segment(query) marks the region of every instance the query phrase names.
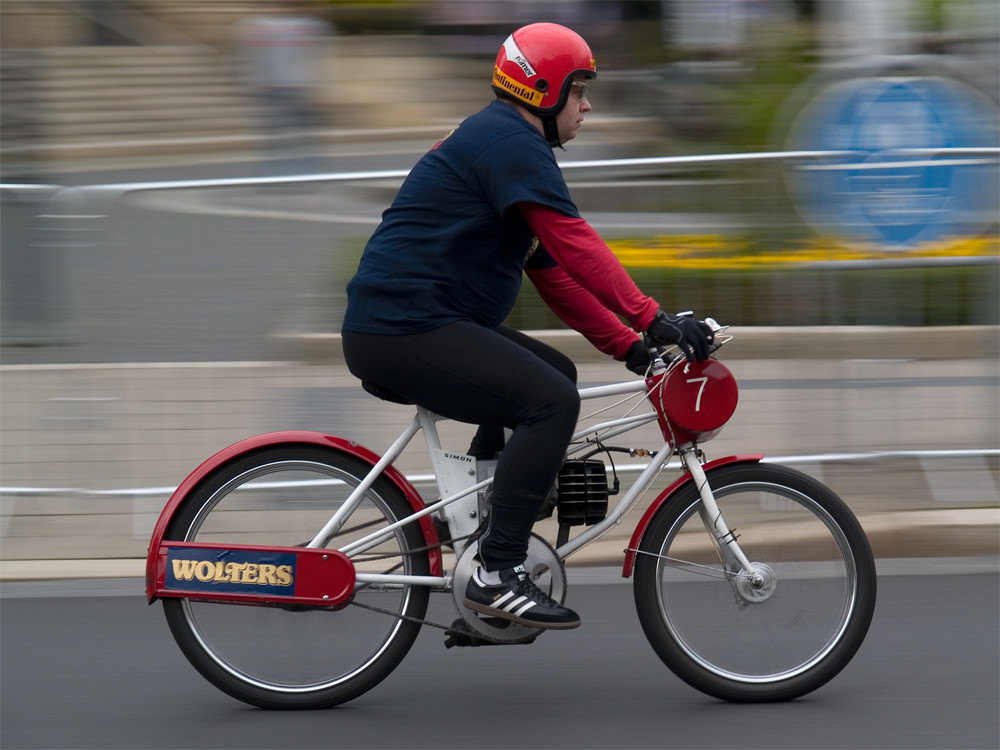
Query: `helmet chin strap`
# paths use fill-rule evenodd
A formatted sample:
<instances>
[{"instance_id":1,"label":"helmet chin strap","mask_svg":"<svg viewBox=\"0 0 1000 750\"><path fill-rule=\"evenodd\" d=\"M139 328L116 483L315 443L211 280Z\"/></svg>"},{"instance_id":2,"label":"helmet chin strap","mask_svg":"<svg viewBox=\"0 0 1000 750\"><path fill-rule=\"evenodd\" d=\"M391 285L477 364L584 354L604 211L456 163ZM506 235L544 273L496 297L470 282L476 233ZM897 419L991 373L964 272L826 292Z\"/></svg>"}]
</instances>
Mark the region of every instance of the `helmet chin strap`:
<instances>
[{"instance_id":1,"label":"helmet chin strap","mask_svg":"<svg viewBox=\"0 0 1000 750\"><path fill-rule=\"evenodd\" d=\"M542 121L544 132L544 136L551 147L564 149L559 137L556 115L552 114L542 116Z\"/></svg>"}]
</instances>

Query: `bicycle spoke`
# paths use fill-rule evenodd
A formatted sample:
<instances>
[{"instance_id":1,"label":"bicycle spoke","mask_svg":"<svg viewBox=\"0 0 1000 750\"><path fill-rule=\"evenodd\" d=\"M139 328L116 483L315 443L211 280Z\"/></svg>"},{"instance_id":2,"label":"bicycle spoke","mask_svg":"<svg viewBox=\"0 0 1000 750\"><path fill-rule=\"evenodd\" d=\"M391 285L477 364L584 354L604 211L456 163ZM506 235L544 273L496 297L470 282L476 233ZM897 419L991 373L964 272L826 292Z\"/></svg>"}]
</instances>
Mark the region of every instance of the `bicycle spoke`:
<instances>
[{"instance_id":1,"label":"bicycle spoke","mask_svg":"<svg viewBox=\"0 0 1000 750\"><path fill-rule=\"evenodd\" d=\"M632 549L627 549L626 553L630 551L636 554L652 557L667 563L674 568L691 572L692 574L729 581L737 579L750 579L750 574L742 571L734 573L708 565L701 564L690 561L642 550Z\"/></svg>"},{"instance_id":2,"label":"bicycle spoke","mask_svg":"<svg viewBox=\"0 0 1000 750\"><path fill-rule=\"evenodd\" d=\"M875 588L874 562L860 526L837 495L804 474L784 467L753 464L719 467L708 476L716 501L730 528L740 528L739 545L749 561L749 570L725 570L718 562L718 542L706 532L698 489L691 483L657 513L643 537L636 556L636 603L644 631L663 661L684 680L707 693L729 700L786 700L811 691L833 677L857 651L871 621ZM730 586L716 585L724 579Z\"/></svg>"},{"instance_id":3,"label":"bicycle spoke","mask_svg":"<svg viewBox=\"0 0 1000 750\"><path fill-rule=\"evenodd\" d=\"M169 625L184 653L200 671L218 687L247 702L271 708L334 705L367 690L393 669L413 643L426 611L429 589L400 583L390 587L365 583L354 591L353 607L248 607L213 604L184 599L164 601ZM178 540L265 546L288 546L312 539L370 469L366 463L337 451L299 446L278 446L268 451L254 452L216 475L190 495L169 532ZM389 534L366 555L351 561L359 571L369 566L384 574L428 576L427 546L417 524L405 524ZM395 486L380 477L360 499L349 525L339 530L335 545L346 544L410 515L413 509Z\"/></svg>"}]
</instances>

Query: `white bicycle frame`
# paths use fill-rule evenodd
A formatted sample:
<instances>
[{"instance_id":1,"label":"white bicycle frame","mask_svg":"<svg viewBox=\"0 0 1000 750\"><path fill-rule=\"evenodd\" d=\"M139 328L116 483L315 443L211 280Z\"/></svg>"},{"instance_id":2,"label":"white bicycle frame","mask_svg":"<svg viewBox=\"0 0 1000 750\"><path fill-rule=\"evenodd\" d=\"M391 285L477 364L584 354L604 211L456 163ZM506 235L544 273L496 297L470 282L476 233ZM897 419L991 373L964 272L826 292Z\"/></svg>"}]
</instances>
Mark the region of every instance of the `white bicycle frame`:
<instances>
[{"instance_id":1,"label":"white bicycle frame","mask_svg":"<svg viewBox=\"0 0 1000 750\"><path fill-rule=\"evenodd\" d=\"M416 415L307 547L324 548L361 503L378 476L399 457L418 433L423 432L441 498L423 509L345 546L339 550L350 557L379 545L401 527L433 513L446 519L458 557L464 550L462 539L475 531L479 526L477 493L492 483L492 478L476 482L475 459L444 451L436 424L444 419L421 407L416 407ZM676 451L695 482L703 503L702 520L715 537L729 571L752 570L751 565L733 538L723 519L699 459L699 453L692 442L677 447ZM616 526L638 501L674 453L669 440L665 442L602 521L589 527L555 549L558 559L563 560ZM590 435L605 440L657 420L656 412L652 410L639 414L630 414L586 427L573 435L567 457L595 445L586 440ZM450 588L452 575L426 576L365 572L358 570L356 574L356 583L371 586L421 585L442 589ZM648 392L644 379L578 389L582 401L615 396L633 396Z\"/></svg>"}]
</instances>

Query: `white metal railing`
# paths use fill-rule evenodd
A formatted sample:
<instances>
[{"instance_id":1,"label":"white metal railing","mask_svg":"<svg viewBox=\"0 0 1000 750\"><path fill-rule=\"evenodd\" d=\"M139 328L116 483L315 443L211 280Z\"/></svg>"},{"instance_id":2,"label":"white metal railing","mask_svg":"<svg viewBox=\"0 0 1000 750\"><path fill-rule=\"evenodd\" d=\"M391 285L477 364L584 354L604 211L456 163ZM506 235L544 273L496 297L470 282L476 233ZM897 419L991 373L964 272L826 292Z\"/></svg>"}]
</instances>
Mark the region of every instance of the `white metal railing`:
<instances>
[{"instance_id":1,"label":"white metal railing","mask_svg":"<svg viewBox=\"0 0 1000 750\"><path fill-rule=\"evenodd\" d=\"M69 187L12 183L0 183L0 189L17 193L26 192L54 191L53 203L70 196L115 200L126 194L136 192L189 189L200 189L362 181L406 178L409 169L376 171L324 173L263 177L223 178L100 184ZM801 169L856 169L860 166L850 158L870 153L853 150L818 150L761 152L569 161L559 164L563 170L641 167L687 167L762 162L803 161L824 161L828 163L802 166ZM991 163L1000 160L1000 147L979 147L975 148L924 148L890 149L877 152L884 161L864 164L865 169L892 169L901 167L960 166ZM908 158L908 162L891 161L898 158Z\"/></svg>"},{"instance_id":2,"label":"white metal railing","mask_svg":"<svg viewBox=\"0 0 1000 750\"><path fill-rule=\"evenodd\" d=\"M887 450L855 453L845 452L765 457L762 462L786 465L802 465L906 459L918 460L925 459L1000 458L1000 449L985 448L981 449L936 450ZM0 486L0 496L15 497L73 497L92 499L170 497L177 488L169 486L141 487L100 490L81 488L30 487ZM414 487L433 484L437 478L432 474L412 474L405 477ZM640 473L648 464L635 464L615 464L615 471L620 474ZM672 461L664 465L665 470L679 470L683 468L679 461ZM270 486L292 486L296 483L291 482L273 482Z\"/></svg>"}]
</instances>

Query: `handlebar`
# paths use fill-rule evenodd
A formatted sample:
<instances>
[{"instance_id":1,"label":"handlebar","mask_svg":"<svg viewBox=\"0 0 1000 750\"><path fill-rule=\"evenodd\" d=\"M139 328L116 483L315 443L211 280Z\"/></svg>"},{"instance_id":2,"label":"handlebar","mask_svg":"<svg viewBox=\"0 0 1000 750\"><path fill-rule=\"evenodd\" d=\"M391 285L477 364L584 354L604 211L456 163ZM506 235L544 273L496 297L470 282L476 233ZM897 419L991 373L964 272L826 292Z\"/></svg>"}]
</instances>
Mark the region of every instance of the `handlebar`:
<instances>
[{"instance_id":1,"label":"handlebar","mask_svg":"<svg viewBox=\"0 0 1000 750\"><path fill-rule=\"evenodd\" d=\"M655 372L661 367L668 369L681 360L685 360L685 356L677 347L662 347L653 343L647 332L642 337L643 342L649 352L651 364L651 372ZM724 335L730 326L718 323L714 318L708 317L702 321L713 331L713 341L708 350L708 355L714 354L726 343L732 339L732 335ZM685 311L676 314L680 316L693 316L693 311Z\"/></svg>"}]
</instances>

